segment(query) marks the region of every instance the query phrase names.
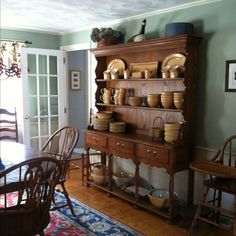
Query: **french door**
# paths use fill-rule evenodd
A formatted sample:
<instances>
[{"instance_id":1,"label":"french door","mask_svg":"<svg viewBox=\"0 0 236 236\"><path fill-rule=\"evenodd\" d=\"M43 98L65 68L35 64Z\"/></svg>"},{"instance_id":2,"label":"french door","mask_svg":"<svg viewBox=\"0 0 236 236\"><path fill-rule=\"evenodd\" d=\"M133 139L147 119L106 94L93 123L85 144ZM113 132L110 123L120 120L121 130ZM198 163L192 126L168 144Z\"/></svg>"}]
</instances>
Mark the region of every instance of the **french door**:
<instances>
[{"instance_id":1,"label":"french door","mask_svg":"<svg viewBox=\"0 0 236 236\"><path fill-rule=\"evenodd\" d=\"M23 134L23 142L27 145L40 150L50 135L59 128L65 125L67 120L66 108L67 106L67 84L63 76L63 51L29 48L23 48L21 55L22 70L23 92Z\"/></svg>"}]
</instances>

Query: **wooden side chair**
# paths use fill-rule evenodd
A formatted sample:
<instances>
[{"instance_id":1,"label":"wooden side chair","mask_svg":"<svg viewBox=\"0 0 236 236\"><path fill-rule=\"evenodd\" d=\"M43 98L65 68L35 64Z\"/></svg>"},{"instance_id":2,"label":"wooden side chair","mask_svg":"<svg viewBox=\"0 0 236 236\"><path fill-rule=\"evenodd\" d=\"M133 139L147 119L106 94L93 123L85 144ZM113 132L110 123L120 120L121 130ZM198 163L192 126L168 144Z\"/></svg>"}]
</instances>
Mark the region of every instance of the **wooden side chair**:
<instances>
[{"instance_id":1,"label":"wooden side chair","mask_svg":"<svg viewBox=\"0 0 236 236\"><path fill-rule=\"evenodd\" d=\"M0 172L0 236L14 236L12 235L32 236L37 234L44 235L44 230L50 222L50 207L54 192L55 187L60 176L61 170L60 162L53 158L45 157L41 157L25 161Z\"/></svg>"},{"instance_id":2,"label":"wooden side chair","mask_svg":"<svg viewBox=\"0 0 236 236\"><path fill-rule=\"evenodd\" d=\"M18 130L17 117L16 108L14 112L9 111L3 108L0 108L0 140L9 140L13 141L18 142Z\"/></svg>"},{"instance_id":3,"label":"wooden side chair","mask_svg":"<svg viewBox=\"0 0 236 236\"><path fill-rule=\"evenodd\" d=\"M70 126L66 126L54 132L49 138L42 149L42 151L47 153L51 156L59 160L62 166L62 171L61 175L57 184L61 185L62 189L62 191L67 201L67 204L63 205L56 205L55 200L54 201L55 205L56 206L51 209L55 210L62 207L69 206L70 209L72 214L75 215L71 201L69 197L69 195L65 187L65 183L67 179L68 167L69 169L70 164L71 156L76 145L77 145L79 138L79 131L76 127Z\"/></svg>"},{"instance_id":4,"label":"wooden side chair","mask_svg":"<svg viewBox=\"0 0 236 236\"><path fill-rule=\"evenodd\" d=\"M236 235L236 135L233 135L225 140L222 147L212 159L213 160L201 160L195 161L190 164L190 168L198 172L209 176L210 177L203 182L204 186L204 190L202 199L199 203L195 214L192 223L189 234L191 235L195 235L196 226L198 221L202 221L218 227L232 232L234 236ZM222 205L222 193L227 193L233 195L234 201L233 209L229 209ZM223 222L227 222L230 224L227 225ZM208 191L211 189L213 191Z\"/></svg>"}]
</instances>

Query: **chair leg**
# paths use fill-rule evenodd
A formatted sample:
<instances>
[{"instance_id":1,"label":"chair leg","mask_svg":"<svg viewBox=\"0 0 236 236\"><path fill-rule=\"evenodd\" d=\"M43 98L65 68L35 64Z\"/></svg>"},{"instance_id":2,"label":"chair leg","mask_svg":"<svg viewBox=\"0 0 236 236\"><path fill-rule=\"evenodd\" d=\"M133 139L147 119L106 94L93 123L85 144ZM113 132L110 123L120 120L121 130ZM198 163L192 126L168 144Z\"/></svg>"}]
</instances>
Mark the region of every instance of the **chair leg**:
<instances>
[{"instance_id":1,"label":"chair leg","mask_svg":"<svg viewBox=\"0 0 236 236\"><path fill-rule=\"evenodd\" d=\"M234 196L234 210L233 225L233 236L236 236L236 196Z\"/></svg>"},{"instance_id":2,"label":"chair leg","mask_svg":"<svg viewBox=\"0 0 236 236\"><path fill-rule=\"evenodd\" d=\"M85 173L84 171L85 165L85 156L83 152L82 154L82 172L81 170L82 176L82 186L84 186L84 179L85 175L84 177Z\"/></svg>"},{"instance_id":3,"label":"chair leg","mask_svg":"<svg viewBox=\"0 0 236 236\"><path fill-rule=\"evenodd\" d=\"M76 214L75 213L70 199L69 196L68 192L66 190L64 183L61 183L61 184L63 191L64 196L66 197L67 203L71 211L72 215L76 216Z\"/></svg>"},{"instance_id":4,"label":"chair leg","mask_svg":"<svg viewBox=\"0 0 236 236\"><path fill-rule=\"evenodd\" d=\"M70 176L70 173L71 163L69 163L69 166L67 172L67 177L69 180Z\"/></svg>"},{"instance_id":5,"label":"chair leg","mask_svg":"<svg viewBox=\"0 0 236 236\"><path fill-rule=\"evenodd\" d=\"M189 236L193 236L195 235L195 231L194 233L198 219L201 213L202 208L201 201L198 204L198 206L193 218L192 224L191 224L189 232ZM205 202L207 195L209 191L209 188L207 187L205 187L204 193L202 198L202 202Z\"/></svg>"},{"instance_id":6,"label":"chair leg","mask_svg":"<svg viewBox=\"0 0 236 236\"><path fill-rule=\"evenodd\" d=\"M217 202L217 207L221 207L222 193L219 189L218 193ZM216 219L215 219L217 224L219 224L220 220L220 211L217 211L216 214Z\"/></svg>"}]
</instances>

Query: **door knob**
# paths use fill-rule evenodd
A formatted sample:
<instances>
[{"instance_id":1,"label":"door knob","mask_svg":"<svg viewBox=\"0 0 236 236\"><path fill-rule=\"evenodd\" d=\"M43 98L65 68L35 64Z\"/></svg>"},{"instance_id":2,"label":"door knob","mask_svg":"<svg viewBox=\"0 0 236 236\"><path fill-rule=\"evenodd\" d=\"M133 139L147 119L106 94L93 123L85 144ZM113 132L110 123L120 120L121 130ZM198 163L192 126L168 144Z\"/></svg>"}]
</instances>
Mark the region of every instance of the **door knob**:
<instances>
[{"instance_id":1,"label":"door knob","mask_svg":"<svg viewBox=\"0 0 236 236\"><path fill-rule=\"evenodd\" d=\"M25 115L24 118L25 119L29 119L32 118L28 115Z\"/></svg>"}]
</instances>

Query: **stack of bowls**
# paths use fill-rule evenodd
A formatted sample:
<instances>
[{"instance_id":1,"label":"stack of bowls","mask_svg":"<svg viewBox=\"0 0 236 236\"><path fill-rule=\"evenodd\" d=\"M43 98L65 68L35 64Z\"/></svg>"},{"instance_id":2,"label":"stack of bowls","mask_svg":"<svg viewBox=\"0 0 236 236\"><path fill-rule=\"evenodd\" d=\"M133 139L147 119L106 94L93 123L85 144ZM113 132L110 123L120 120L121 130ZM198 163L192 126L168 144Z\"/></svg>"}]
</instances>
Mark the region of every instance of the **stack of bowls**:
<instances>
[{"instance_id":1,"label":"stack of bowls","mask_svg":"<svg viewBox=\"0 0 236 236\"><path fill-rule=\"evenodd\" d=\"M95 130L97 130L104 131L109 130L109 126L110 122L112 122L115 120L113 119L102 119L94 118L92 122Z\"/></svg>"},{"instance_id":2,"label":"stack of bowls","mask_svg":"<svg viewBox=\"0 0 236 236\"><path fill-rule=\"evenodd\" d=\"M134 97L129 97L128 100L129 105L134 106L141 106L142 102L142 97L132 96Z\"/></svg>"},{"instance_id":3,"label":"stack of bowls","mask_svg":"<svg viewBox=\"0 0 236 236\"><path fill-rule=\"evenodd\" d=\"M124 122L111 122L110 125L109 131L113 133L124 133L126 130L126 123Z\"/></svg>"},{"instance_id":4,"label":"stack of bowls","mask_svg":"<svg viewBox=\"0 0 236 236\"><path fill-rule=\"evenodd\" d=\"M179 92L175 92L173 93L174 105L177 109L182 109L183 105L183 100L184 92L180 91Z\"/></svg>"},{"instance_id":5,"label":"stack of bowls","mask_svg":"<svg viewBox=\"0 0 236 236\"><path fill-rule=\"evenodd\" d=\"M164 131L164 140L169 143L171 143L179 139L180 131L182 127L183 123L181 122L173 123L175 122L167 122L166 124L165 122Z\"/></svg>"},{"instance_id":6,"label":"stack of bowls","mask_svg":"<svg viewBox=\"0 0 236 236\"><path fill-rule=\"evenodd\" d=\"M161 104L163 108L168 109L172 107L173 103L173 92L162 92L161 95Z\"/></svg>"},{"instance_id":7,"label":"stack of bowls","mask_svg":"<svg viewBox=\"0 0 236 236\"><path fill-rule=\"evenodd\" d=\"M160 94L148 94L147 97L147 102L149 107L157 107L159 105L160 101Z\"/></svg>"},{"instance_id":8,"label":"stack of bowls","mask_svg":"<svg viewBox=\"0 0 236 236\"><path fill-rule=\"evenodd\" d=\"M94 128L94 129L102 131L109 130L109 126L110 122L114 121L113 117L112 119L113 112L111 111L100 111L98 112L97 112L96 116L97 117L92 120L92 121Z\"/></svg>"}]
</instances>

